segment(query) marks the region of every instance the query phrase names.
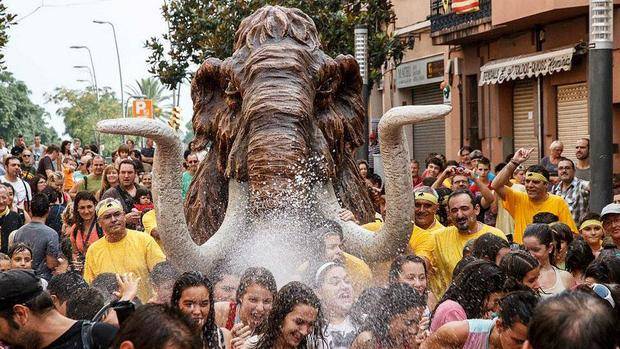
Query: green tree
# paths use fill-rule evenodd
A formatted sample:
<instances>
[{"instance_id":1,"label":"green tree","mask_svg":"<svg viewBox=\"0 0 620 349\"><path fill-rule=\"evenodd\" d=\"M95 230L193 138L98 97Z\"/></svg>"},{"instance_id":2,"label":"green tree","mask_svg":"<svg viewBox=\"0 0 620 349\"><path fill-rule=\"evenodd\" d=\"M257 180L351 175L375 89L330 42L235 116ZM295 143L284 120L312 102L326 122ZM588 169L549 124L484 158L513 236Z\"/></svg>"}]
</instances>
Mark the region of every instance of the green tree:
<instances>
[{"instance_id":1,"label":"green tree","mask_svg":"<svg viewBox=\"0 0 620 349\"><path fill-rule=\"evenodd\" d=\"M188 69L191 63L199 65L208 57L226 58L232 54L235 32L242 19L266 4L280 5L299 8L311 17L317 27L324 50L333 57L342 53L354 54L354 27L361 23L368 27L370 84L381 79L381 67L388 61L393 59L397 65L402 60L403 47L397 37L386 34L386 29L393 25L396 19L391 1L387 0L355 0L351 1L329 0L247 0L243 1L217 0L208 1L198 0L168 0L162 6L162 14L169 27L169 31L160 37L153 37L146 42L145 46L150 49L151 53L147 60L150 66L149 71L159 77L163 84L173 88L188 77Z\"/></svg>"},{"instance_id":2,"label":"green tree","mask_svg":"<svg viewBox=\"0 0 620 349\"><path fill-rule=\"evenodd\" d=\"M171 96L165 86L162 85L159 80L153 77L148 77L135 81L134 85L128 86L128 90L127 94L130 96L136 96L141 95L153 101L154 116L160 118L166 118L170 113L171 104L164 103L171 99ZM127 115L132 115L130 110Z\"/></svg>"},{"instance_id":3,"label":"green tree","mask_svg":"<svg viewBox=\"0 0 620 349\"><path fill-rule=\"evenodd\" d=\"M16 80L10 72L4 71L0 73L0 136L4 137L8 144L19 134L23 134L27 140L32 140L35 133L40 133L43 142L48 143L55 143L60 139L51 126L46 123L47 115L44 109L34 103L30 99L30 92L25 84L21 81Z\"/></svg>"},{"instance_id":4,"label":"green tree","mask_svg":"<svg viewBox=\"0 0 620 349\"><path fill-rule=\"evenodd\" d=\"M0 70L7 69L4 65L4 55L1 51L6 45L9 39L7 31L12 24L14 24L15 15L7 12L7 9L2 0L0 0Z\"/></svg>"},{"instance_id":5,"label":"green tree","mask_svg":"<svg viewBox=\"0 0 620 349\"><path fill-rule=\"evenodd\" d=\"M62 106L56 110L56 114L62 116L64 121L67 133L72 137L79 137L84 144L99 143L104 147L103 153L108 154L117 149L121 142L121 137L115 135L101 134L96 131L95 126L98 121L105 119L111 119L121 117L121 111L120 102L111 89L107 87L99 90L99 98L98 100L94 89L90 87L85 90L76 90L60 87L55 89L53 94L48 95L48 100Z\"/></svg>"}]
</instances>

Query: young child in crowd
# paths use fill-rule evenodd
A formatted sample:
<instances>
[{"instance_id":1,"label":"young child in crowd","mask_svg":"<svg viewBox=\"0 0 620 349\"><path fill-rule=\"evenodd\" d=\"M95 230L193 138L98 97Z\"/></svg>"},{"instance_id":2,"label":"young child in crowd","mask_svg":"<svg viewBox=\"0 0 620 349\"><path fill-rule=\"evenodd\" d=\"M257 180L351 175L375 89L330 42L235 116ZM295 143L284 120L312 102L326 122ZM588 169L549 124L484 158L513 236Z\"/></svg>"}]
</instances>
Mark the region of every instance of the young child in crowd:
<instances>
[{"instance_id":1,"label":"young child in crowd","mask_svg":"<svg viewBox=\"0 0 620 349\"><path fill-rule=\"evenodd\" d=\"M63 188L64 191L69 191L73 187L74 183L73 175L77 167L76 159L68 156L63 159L63 175L64 179Z\"/></svg>"},{"instance_id":2,"label":"young child in crowd","mask_svg":"<svg viewBox=\"0 0 620 349\"><path fill-rule=\"evenodd\" d=\"M138 188L136 194L136 196L139 200L139 202L134 204L134 208L143 213L144 214L148 212L149 211L154 209L154 205L152 201L152 195L151 191L143 188Z\"/></svg>"}]
</instances>

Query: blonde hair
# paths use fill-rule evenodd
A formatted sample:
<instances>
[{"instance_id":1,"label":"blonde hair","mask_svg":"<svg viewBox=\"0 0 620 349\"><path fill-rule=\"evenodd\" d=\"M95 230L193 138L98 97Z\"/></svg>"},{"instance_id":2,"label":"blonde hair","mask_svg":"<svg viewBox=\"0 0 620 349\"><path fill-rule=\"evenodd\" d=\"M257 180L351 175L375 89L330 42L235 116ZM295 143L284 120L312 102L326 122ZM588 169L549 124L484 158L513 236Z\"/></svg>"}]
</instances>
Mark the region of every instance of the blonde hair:
<instances>
[{"instance_id":1,"label":"blonde hair","mask_svg":"<svg viewBox=\"0 0 620 349\"><path fill-rule=\"evenodd\" d=\"M112 171L116 171L118 175L118 169L112 164L106 166L103 172L101 181L101 186L100 190L96 193L96 198L99 200L101 196L106 191L112 187L110 183L108 182L107 178L107 174L108 174Z\"/></svg>"}]
</instances>

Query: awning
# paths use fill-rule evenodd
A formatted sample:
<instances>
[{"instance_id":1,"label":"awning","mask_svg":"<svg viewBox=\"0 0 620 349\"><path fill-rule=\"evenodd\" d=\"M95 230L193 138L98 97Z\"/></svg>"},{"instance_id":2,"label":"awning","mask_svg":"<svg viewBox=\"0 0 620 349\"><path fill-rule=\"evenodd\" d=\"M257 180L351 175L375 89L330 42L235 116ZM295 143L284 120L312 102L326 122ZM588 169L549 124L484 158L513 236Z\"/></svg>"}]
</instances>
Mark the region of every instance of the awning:
<instances>
[{"instance_id":1,"label":"awning","mask_svg":"<svg viewBox=\"0 0 620 349\"><path fill-rule=\"evenodd\" d=\"M553 50L524 55L503 59L491 61L487 63L480 68L481 76L479 82L479 87L488 84L500 84L506 81L536 77L540 75L546 75L564 71L569 71L572 66L572 60L578 46L573 45L569 47L565 47Z\"/></svg>"}]
</instances>

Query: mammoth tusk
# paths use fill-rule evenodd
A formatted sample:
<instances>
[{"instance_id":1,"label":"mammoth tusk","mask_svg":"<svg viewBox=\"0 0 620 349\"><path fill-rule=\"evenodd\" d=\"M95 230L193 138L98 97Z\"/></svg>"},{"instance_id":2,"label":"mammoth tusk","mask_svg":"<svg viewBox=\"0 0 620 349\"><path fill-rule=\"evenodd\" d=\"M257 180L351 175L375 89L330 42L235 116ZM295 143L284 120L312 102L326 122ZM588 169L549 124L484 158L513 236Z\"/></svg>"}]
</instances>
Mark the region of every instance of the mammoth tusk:
<instances>
[{"instance_id":1,"label":"mammoth tusk","mask_svg":"<svg viewBox=\"0 0 620 349\"><path fill-rule=\"evenodd\" d=\"M153 197L157 216L158 228L167 255L181 270L199 270L206 271L213 266L211 262L219 257L218 248L209 248L207 243L200 248L191 239L182 210L183 206L181 197L182 151L181 141L171 128L159 121L155 120L133 118L135 119L116 119L104 120L97 123L97 130L104 133L133 135L151 138L156 142L158 147L153 162Z\"/></svg>"},{"instance_id":2,"label":"mammoth tusk","mask_svg":"<svg viewBox=\"0 0 620 349\"><path fill-rule=\"evenodd\" d=\"M389 259L396 256L399 251L404 251L412 233L414 201L412 182L409 166L410 159L406 139L403 135L403 125L414 124L444 116L451 111L451 107L444 105L431 105L427 106L407 106L392 108L382 117L379 123L379 134L380 148L384 163L386 208L384 224L379 232L374 233L351 222L341 222L347 248L352 253L369 262ZM340 208L332 188L327 187L320 191L322 198L318 201L323 203L324 209L332 212L325 212L327 217L334 217Z\"/></svg>"}]
</instances>

